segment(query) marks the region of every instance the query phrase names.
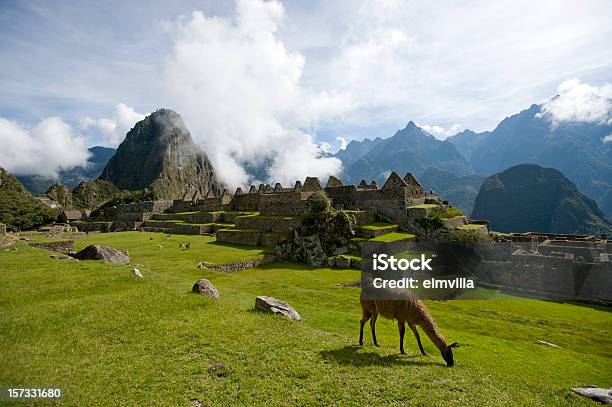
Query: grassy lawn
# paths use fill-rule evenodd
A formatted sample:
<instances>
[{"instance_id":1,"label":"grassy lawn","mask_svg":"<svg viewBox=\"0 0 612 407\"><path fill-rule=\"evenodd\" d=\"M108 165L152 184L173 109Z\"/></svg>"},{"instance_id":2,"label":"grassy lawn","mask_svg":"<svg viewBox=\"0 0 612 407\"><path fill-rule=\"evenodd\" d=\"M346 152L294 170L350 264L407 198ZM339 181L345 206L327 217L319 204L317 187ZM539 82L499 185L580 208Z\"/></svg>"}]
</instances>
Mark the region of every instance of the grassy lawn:
<instances>
[{"instance_id":1,"label":"grassy lawn","mask_svg":"<svg viewBox=\"0 0 612 407\"><path fill-rule=\"evenodd\" d=\"M367 329L364 348L356 347L360 314L359 289L336 287L359 279L359 270L316 269L297 264L277 262L227 275L194 267L200 261L223 263L264 255L262 249L214 243L214 238L139 232L90 234L76 241L78 249L95 242L129 250L131 260L144 273L144 280L130 275L131 266L51 259L48 252L19 242L16 250L0 251L0 386L58 386L66 389L64 404L78 406L112 405L187 406L192 397L214 405L419 405L510 406L514 405L589 406L597 405L570 392L570 387L593 384L603 387L612 387L612 308L521 299L426 302L447 340L458 342L463 346L455 351L456 367L446 368L437 350L422 333L423 343L429 356L421 357L412 335L406 334L406 355L399 355L396 324L379 318L377 333L381 348L374 347ZM270 295L290 302L303 316L299 322L252 311L256 295ZM220 292L221 300L217 302L189 293L198 278L209 278ZM559 345L560 349L548 348L534 343L539 339ZM178 248L182 242L191 242L191 249Z\"/></svg>"},{"instance_id":2,"label":"grassy lawn","mask_svg":"<svg viewBox=\"0 0 612 407\"><path fill-rule=\"evenodd\" d=\"M370 239L370 241L383 242L391 242L405 240L413 240L417 237L416 236L412 234L404 232L392 232Z\"/></svg>"},{"instance_id":3,"label":"grassy lawn","mask_svg":"<svg viewBox=\"0 0 612 407\"><path fill-rule=\"evenodd\" d=\"M417 205L413 205L408 207L408 209L414 208L427 209L432 209L437 207L440 205L434 204L421 204Z\"/></svg>"},{"instance_id":4,"label":"grassy lawn","mask_svg":"<svg viewBox=\"0 0 612 407\"><path fill-rule=\"evenodd\" d=\"M374 222L376 223L372 223L360 226L358 227L360 228L368 230L377 230L396 229L397 225L391 223L383 222Z\"/></svg>"}]
</instances>

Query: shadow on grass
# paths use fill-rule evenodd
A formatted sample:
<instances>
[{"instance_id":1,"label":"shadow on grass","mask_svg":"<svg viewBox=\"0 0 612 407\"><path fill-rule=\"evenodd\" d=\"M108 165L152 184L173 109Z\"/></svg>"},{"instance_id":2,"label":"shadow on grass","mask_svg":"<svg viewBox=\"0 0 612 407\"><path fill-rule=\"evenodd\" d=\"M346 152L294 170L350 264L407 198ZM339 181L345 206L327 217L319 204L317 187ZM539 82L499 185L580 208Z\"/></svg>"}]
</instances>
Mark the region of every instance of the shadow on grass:
<instances>
[{"instance_id":1,"label":"shadow on grass","mask_svg":"<svg viewBox=\"0 0 612 407\"><path fill-rule=\"evenodd\" d=\"M365 351L362 347L355 345L350 345L338 349L322 351L320 353L324 359L341 365L351 365L359 367L374 366L406 366L410 365L419 366L435 365L444 366L445 363L433 361L427 357L421 356L420 354L408 355L395 354L383 356L375 352L371 352Z\"/></svg>"}]
</instances>

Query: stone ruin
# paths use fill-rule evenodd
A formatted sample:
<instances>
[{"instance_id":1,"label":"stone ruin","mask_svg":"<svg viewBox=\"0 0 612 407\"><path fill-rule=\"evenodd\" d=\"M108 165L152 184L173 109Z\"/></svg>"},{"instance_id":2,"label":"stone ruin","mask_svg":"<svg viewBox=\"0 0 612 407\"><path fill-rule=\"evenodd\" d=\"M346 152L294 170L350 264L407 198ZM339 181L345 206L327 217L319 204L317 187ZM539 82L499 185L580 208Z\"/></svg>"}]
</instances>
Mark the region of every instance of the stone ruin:
<instances>
[{"instance_id":1,"label":"stone ruin","mask_svg":"<svg viewBox=\"0 0 612 407\"><path fill-rule=\"evenodd\" d=\"M314 194L323 193L335 209L350 211L361 225L380 219L396 224L398 228L416 234L421 234L416 219L427 215L432 208L443 204L433 192L427 193L413 175L408 173L403 177L393 171L381 188L375 181L368 183L363 179L358 185L344 185L338 177L330 176L324 188L317 177L308 177L302 182L297 180L293 187L285 187L278 183L273 186L266 184L252 185L247 189L237 188L233 195L226 190L216 197L209 193L206 198L193 200L153 201L127 203L104 209L98 217L84 222L72 222L83 231L100 231L105 232L131 230L184 234L215 234L218 241L245 245L273 247L301 225L301 218L309 212L308 198ZM468 224L467 218L462 216L450 221L449 228ZM483 233L488 233L487 225L483 225Z\"/></svg>"}]
</instances>

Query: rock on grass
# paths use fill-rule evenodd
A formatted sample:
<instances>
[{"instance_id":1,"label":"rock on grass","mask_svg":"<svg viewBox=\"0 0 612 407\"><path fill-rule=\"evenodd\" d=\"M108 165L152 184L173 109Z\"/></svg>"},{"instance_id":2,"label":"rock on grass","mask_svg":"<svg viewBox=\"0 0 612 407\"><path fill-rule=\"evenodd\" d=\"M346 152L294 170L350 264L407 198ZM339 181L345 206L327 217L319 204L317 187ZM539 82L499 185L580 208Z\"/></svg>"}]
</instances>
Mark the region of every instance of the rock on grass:
<instances>
[{"instance_id":1,"label":"rock on grass","mask_svg":"<svg viewBox=\"0 0 612 407\"><path fill-rule=\"evenodd\" d=\"M127 251L115 249L107 246L99 245L91 245L78 252L73 257L80 260L101 260L106 262L115 263L129 264L129 258Z\"/></svg>"},{"instance_id":2,"label":"rock on grass","mask_svg":"<svg viewBox=\"0 0 612 407\"><path fill-rule=\"evenodd\" d=\"M265 296L256 297L255 309L264 312L273 313L277 313L282 315L293 320L301 320L300 314L286 302L279 300L273 297Z\"/></svg>"},{"instance_id":3,"label":"rock on grass","mask_svg":"<svg viewBox=\"0 0 612 407\"><path fill-rule=\"evenodd\" d=\"M192 288L192 292L195 293L207 296L216 300L220 299L218 291L210 281L206 279L201 279L196 282Z\"/></svg>"}]
</instances>

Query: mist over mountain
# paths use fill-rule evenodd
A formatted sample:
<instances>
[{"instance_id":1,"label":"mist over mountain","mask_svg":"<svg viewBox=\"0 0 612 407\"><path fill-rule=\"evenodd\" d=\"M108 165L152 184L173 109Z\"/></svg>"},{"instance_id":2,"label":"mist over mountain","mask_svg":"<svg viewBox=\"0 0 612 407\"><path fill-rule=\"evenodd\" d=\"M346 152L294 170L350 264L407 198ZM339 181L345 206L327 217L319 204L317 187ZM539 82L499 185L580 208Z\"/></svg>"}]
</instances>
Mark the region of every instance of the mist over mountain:
<instances>
[{"instance_id":1,"label":"mist over mountain","mask_svg":"<svg viewBox=\"0 0 612 407\"><path fill-rule=\"evenodd\" d=\"M203 198L210 192L218 196L222 191L222 186L218 181L210 160L194 143L190 133L179 114L169 109L160 109L138 122L128 133L100 175L99 179L111 182L121 189L134 191L148 188L160 199L186 199Z\"/></svg>"},{"instance_id":2,"label":"mist over mountain","mask_svg":"<svg viewBox=\"0 0 612 407\"><path fill-rule=\"evenodd\" d=\"M114 148L95 146L88 149L91 154L85 167L74 167L68 170L61 170L57 179L38 175L25 175L17 176L17 178L32 194L44 194L53 184L60 183L71 189L76 187L82 182L95 179L99 176L106 165L115 152Z\"/></svg>"},{"instance_id":3,"label":"mist over mountain","mask_svg":"<svg viewBox=\"0 0 612 407\"><path fill-rule=\"evenodd\" d=\"M525 164L515 166L485 179L476 198L472 218L489 220L493 230L504 232L520 232L535 231L542 232L592 234L609 233L612 229L612 225L605 217L604 213L600 211L595 201L580 193L574 184L559 171L551 168L544 168L534 164Z\"/></svg>"}]
</instances>

